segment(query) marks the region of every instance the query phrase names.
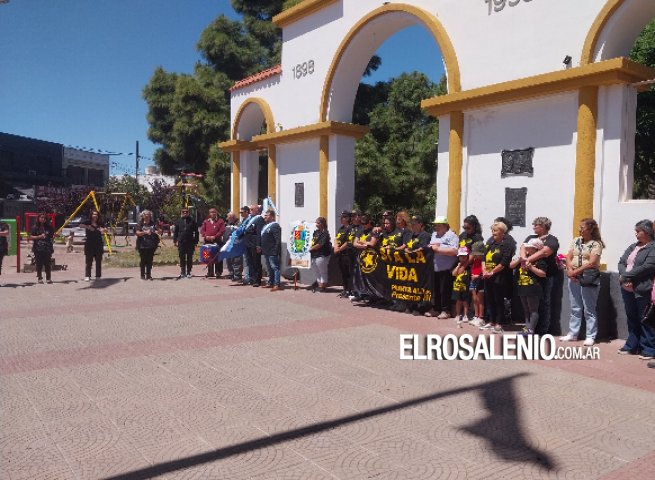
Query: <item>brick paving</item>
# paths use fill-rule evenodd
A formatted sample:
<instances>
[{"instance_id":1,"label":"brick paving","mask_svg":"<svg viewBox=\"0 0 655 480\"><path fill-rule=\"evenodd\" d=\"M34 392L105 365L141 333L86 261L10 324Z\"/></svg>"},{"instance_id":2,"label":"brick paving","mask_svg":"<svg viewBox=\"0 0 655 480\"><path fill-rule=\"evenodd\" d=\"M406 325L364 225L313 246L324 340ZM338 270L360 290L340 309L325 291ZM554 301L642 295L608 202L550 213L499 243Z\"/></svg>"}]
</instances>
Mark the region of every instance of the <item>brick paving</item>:
<instances>
[{"instance_id":1,"label":"brick paving","mask_svg":"<svg viewBox=\"0 0 655 480\"><path fill-rule=\"evenodd\" d=\"M105 269L103 281L82 283L82 255L67 255L57 251L57 259L70 267L53 273L54 285L35 285L35 274L17 274L6 257L0 284L0 478L7 479L336 479L519 479L524 478L627 479L652 478L655 464L655 372L638 359L614 354L621 341L600 344L600 361L399 361L399 333L476 333L472 328L458 329L452 320L443 321L354 306L332 294L313 294L305 290L274 292L201 278L202 268L196 266L193 279L175 281L176 267L154 268L155 282L140 281L135 269Z\"/></svg>"}]
</instances>

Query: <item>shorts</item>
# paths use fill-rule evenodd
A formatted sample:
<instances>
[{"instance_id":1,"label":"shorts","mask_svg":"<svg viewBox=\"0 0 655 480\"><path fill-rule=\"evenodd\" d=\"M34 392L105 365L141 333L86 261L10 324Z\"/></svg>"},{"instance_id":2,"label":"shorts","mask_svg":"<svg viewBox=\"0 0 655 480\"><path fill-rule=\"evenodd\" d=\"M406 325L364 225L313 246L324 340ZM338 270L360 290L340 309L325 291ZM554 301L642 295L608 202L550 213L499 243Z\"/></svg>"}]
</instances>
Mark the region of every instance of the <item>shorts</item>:
<instances>
[{"instance_id":1,"label":"shorts","mask_svg":"<svg viewBox=\"0 0 655 480\"><path fill-rule=\"evenodd\" d=\"M451 296L452 301L468 301L469 297L469 292L468 290L466 291L453 291L452 294L452 298Z\"/></svg>"},{"instance_id":2,"label":"shorts","mask_svg":"<svg viewBox=\"0 0 655 480\"><path fill-rule=\"evenodd\" d=\"M469 289L472 293L474 291L477 292L484 292L484 282L481 276L479 278L470 280Z\"/></svg>"}]
</instances>

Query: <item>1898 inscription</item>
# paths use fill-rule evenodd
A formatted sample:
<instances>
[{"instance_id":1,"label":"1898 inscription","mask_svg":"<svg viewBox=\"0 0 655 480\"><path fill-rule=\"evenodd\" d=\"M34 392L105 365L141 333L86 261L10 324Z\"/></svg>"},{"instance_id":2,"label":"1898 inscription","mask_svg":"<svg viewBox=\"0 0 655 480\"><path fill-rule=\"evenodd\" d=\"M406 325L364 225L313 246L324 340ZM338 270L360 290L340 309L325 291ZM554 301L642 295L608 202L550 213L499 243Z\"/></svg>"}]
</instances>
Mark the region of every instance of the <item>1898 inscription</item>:
<instances>
[{"instance_id":1,"label":"1898 inscription","mask_svg":"<svg viewBox=\"0 0 655 480\"><path fill-rule=\"evenodd\" d=\"M533 0L485 0L485 2L488 6L488 15L492 15L495 11L496 13L500 12L505 9L506 6L512 7L516 6L523 1L527 3Z\"/></svg>"}]
</instances>

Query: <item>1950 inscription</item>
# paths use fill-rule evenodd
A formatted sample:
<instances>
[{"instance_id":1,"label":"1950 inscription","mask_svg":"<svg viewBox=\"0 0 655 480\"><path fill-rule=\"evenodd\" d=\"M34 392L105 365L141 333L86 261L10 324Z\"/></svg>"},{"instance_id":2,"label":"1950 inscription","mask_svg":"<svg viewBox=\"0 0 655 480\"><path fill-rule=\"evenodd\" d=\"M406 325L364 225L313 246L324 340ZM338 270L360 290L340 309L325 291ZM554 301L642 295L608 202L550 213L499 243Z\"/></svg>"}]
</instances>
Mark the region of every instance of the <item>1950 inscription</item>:
<instances>
[{"instance_id":1,"label":"1950 inscription","mask_svg":"<svg viewBox=\"0 0 655 480\"><path fill-rule=\"evenodd\" d=\"M485 0L485 2L488 6L488 15L492 15L492 13L496 13L500 12L505 9L506 6L512 7L516 6L523 1L527 3L533 0Z\"/></svg>"}]
</instances>

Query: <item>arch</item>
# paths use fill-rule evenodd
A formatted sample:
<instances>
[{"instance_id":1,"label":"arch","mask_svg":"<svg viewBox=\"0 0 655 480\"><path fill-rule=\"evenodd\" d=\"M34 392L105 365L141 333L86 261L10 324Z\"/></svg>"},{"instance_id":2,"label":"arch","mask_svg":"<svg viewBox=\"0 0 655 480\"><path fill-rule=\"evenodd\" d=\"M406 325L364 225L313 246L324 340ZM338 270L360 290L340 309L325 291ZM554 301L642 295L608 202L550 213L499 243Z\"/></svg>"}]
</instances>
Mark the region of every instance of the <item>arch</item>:
<instances>
[{"instance_id":1,"label":"arch","mask_svg":"<svg viewBox=\"0 0 655 480\"><path fill-rule=\"evenodd\" d=\"M595 19L586 37L580 59L580 64L584 65L619 56L625 56L641 31L655 15L655 3L650 0L608 0ZM600 58L596 58L600 42L604 34L613 36L604 40L612 40L611 48L603 47Z\"/></svg>"},{"instance_id":2,"label":"arch","mask_svg":"<svg viewBox=\"0 0 655 480\"><path fill-rule=\"evenodd\" d=\"M253 97L245 100L241 105L235 116L232 129L231 136L231 140L238 140L236 138L239 126L243 115L248 106L253 105L253 104L259 107L260 111L262 112L263 118L266 124L267 133L275 133L275 123L271 107L263 98Z\"/></svg>"},{"instance_id":3,"label":"arch","mask_svg":"<svg viewBox=\"0 0 655 480\"><path fill-rule=\"evenodd\" d=\"M320 121L327 121L330 93L337 70L353 40L368 24L385 15L393 13L405 13L419 20L431 33L440 48L444 61L448 78L448 92L452 93L461 91L460 73L459 66L453 45L445 29L435 16L418 7L405 4L387 4L370 12L356 23L341 42L329 68L323 88L319 115Z\"/></svg>"}]
</instances>

